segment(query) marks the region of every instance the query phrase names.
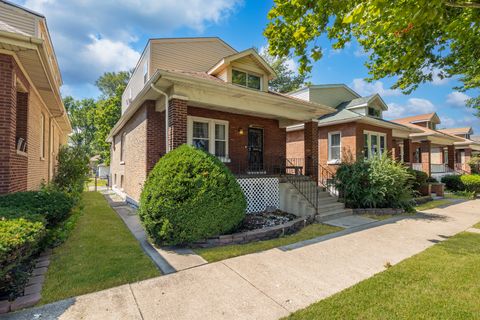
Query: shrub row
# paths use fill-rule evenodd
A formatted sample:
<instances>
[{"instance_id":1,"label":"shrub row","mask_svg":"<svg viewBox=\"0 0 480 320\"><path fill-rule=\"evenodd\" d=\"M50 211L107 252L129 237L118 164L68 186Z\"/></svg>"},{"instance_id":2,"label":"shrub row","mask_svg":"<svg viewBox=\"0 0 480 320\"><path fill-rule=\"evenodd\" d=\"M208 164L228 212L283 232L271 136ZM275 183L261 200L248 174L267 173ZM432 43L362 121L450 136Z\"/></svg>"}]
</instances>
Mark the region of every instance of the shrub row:
<instances>
[{"instance_id":1,"label":"shrub row","mask_svg":"<svg viewBox=\"0 0 480 320\"><path fill-rule=\"evenodd\" d=\"M480 193L480 175L476 174L470 175L452 175L446 176L442 178L442 182L445 183L447 189L454 192L461 191L466 191L471 192L475 195Z\"/></svg>"},{"instance_id":2,"label":"shrub row","mask_svg":"<svg viewBox=\"0 0 480 320\"><path fill-rule=\"evenodd\" d=\"M45 235L46 231L43 223L38 221L34 222L22 218L8 220L6 219L0 219L0 279L3 279L8 272L15 267L22 261L30 256L39 249L39 244Z\"/></svg>"},{"instance_id":3,"label":"shrub row","mask_svg":"<svg viewBox=\"0 0 480 320\"><path fill-rule=\"evenodd\" d=\"M88 158L81 148L67 147L62 147L58 156L58 165L56 175L50 185L42 187L40 191L19 192L0 196L0 293L4 292L8 286L16 281L16 270L34 254L46 246L58 242L56 238L64 226L64 222L70 215L83 190L83 185L87 178L88 170Z\"/></svg>"}]
</instances>

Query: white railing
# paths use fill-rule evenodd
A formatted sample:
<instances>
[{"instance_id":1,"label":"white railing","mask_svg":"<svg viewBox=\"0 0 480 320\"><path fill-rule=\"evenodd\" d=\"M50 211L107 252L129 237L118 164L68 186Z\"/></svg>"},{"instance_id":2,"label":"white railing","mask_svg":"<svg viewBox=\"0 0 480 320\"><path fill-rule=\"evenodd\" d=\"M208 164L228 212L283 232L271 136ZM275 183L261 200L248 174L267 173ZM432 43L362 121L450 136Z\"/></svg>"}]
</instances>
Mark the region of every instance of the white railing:
<instances>
[{"instance_id":1,"label":"white railing","mask_svg":"<svg viewBox=\"0 0 480 320\"><path fill-rule=\"evenodd\" d=\"M451 169L445 164L431 164L431 172L434 173L445 173L451 171Z\"/></svg>"},{"instance_id":2,"label":"white railing","mask_svg":"<svg viewBox=\"0 0 480 320\"><path fill-rule=\"evenodd\" d=\"M423 168L422 163L412 163L412 169L415 170L419 171L423 171Z\"/></svg>"}]
</instances>

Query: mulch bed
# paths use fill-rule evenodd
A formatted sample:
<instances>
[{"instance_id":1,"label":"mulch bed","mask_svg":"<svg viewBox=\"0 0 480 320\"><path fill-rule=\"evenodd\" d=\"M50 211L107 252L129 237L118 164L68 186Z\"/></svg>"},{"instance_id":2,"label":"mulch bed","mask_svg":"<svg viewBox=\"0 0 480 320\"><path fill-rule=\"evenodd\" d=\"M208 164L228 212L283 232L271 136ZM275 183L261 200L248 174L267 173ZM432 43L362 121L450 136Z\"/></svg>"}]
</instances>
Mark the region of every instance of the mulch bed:
<instances>
[{"instance_id":1,"label":"mulch bed","mask_svg":"<svg viewBox=\"0 0 480 320\"><path fill-rule=\"evenodd\" d=\"M280 210L276 210L272 212L266 211L262 212L247 214L242 224L236 232L244 232L266 228L284 224L297 218L295 215L284 212Z\"/></svg>"}]
</instances>

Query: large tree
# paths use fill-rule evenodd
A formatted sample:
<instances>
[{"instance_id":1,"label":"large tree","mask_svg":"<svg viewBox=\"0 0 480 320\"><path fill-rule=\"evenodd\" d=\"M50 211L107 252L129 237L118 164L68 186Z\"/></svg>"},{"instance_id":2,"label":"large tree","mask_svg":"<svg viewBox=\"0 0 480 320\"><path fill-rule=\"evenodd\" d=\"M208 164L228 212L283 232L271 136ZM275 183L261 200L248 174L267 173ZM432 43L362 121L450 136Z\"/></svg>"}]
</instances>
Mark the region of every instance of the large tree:
<instances>
[{"instance_id":1,"label":"large tree","mask_svg":"<svg viewBox=\"0 0 480 320\"><path fill-rule=\"evenodd\" d=\"M275 0L275 4L268 15L270 21L265 30L271 54L285 57L293 54L299 57L301 74L311 71L311 62L322 58L322 49L318 44L318 39L325 34L333 43L333 48L342 49L349 42L355 39L369 55L366 65L369 69L370 81L393 76L397 79L393 87L409 93L416 89L420 83L431 81L435 77L446 78L457 77L461 84L456 89L462 91L480 87L480 2L476 0L472 1L440 0L400 0L396 1L380 0ZM480 108L480 96L470 100L470 105Z\"/></svg>"},{"instance_id":2,"label":"large tree","mask_svg":"<svg viewBox=\"0 0 480 320\"><path fill-rule=\"evenodd\" d=\"M292 69L292 66L289 65L289 59L285 57L274 56L269 54L268 50L260 50L259 53L263 58L272 68L276 73L277 77L269 82L269 86L271 90L282 93L286 93L297 89L301 87L304 83L307 76L306 74L300 74Z\"/></svg>"},{"instance_id":3,"label":"large tree","mask_svg":"<svg viewBox=\"0 0 480 320\"><path fill-rule=\"evenodd\" d=\"M72 96L66 96L63 100L66 109L72 126L73 131L70 136L70 140L73 145L84 147L88 154L92 156L93 150L93 143L95 139L96 128L95 123L95 101L92 99L75 100Z\"/></svg>"},{"instance_id":4,"label":"large tree","mask_svg":"<svg viewBox=\"0 0 480 320\"><path fill-rule=\"evenodd\" d=\"M133 71L121 71L119 72L107 72L100 76L95 83L97 87L102 93L102 98L108 98L114 96L118 94L118 89L120 88L122 92L127 85Z\"/></svg>"},{"instance_id":5,"label":"large tree","mask_svg":"<svg viewBox=\"0 0 480 320\"><path fill-rule=\"evenodd\" d=\"M108 72L103 75L95 82L102 94L101 98L96 102L95 117L95 123L96 129L94 145L95 145L95 151L101 156L101 160L106 164L110 164L110 145L105 141L109 133L121 116L121 98L122 94L125 89L131 75L131 72L121 71L123 72Z\"/></svg>"}]
</instances>

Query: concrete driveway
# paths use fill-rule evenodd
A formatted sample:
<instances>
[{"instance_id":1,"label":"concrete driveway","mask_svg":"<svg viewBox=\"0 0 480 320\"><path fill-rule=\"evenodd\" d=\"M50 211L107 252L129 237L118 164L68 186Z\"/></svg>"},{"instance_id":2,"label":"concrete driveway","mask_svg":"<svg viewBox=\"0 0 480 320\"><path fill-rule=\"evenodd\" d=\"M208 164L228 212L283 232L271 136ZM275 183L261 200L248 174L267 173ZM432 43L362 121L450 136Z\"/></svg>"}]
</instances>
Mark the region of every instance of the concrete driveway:
<instances>
[{"instance_id":1,"label":"concrete driveway","mask_svg":"<svg viewBox=\"0 0 480 320\"><path fill-rule=\"evenodd\" d=\"M383 270L386 263L395 264L455 234L467 229L480 220L480 199L431 210L414 217L388 220L370 224L366 228L350 229L335 237L329 236L297 244L209 264L167 275L82 296L14 314L6 315L5 319L215 319L277 319L353 285Z\"/></svg>"}]
</instances>

